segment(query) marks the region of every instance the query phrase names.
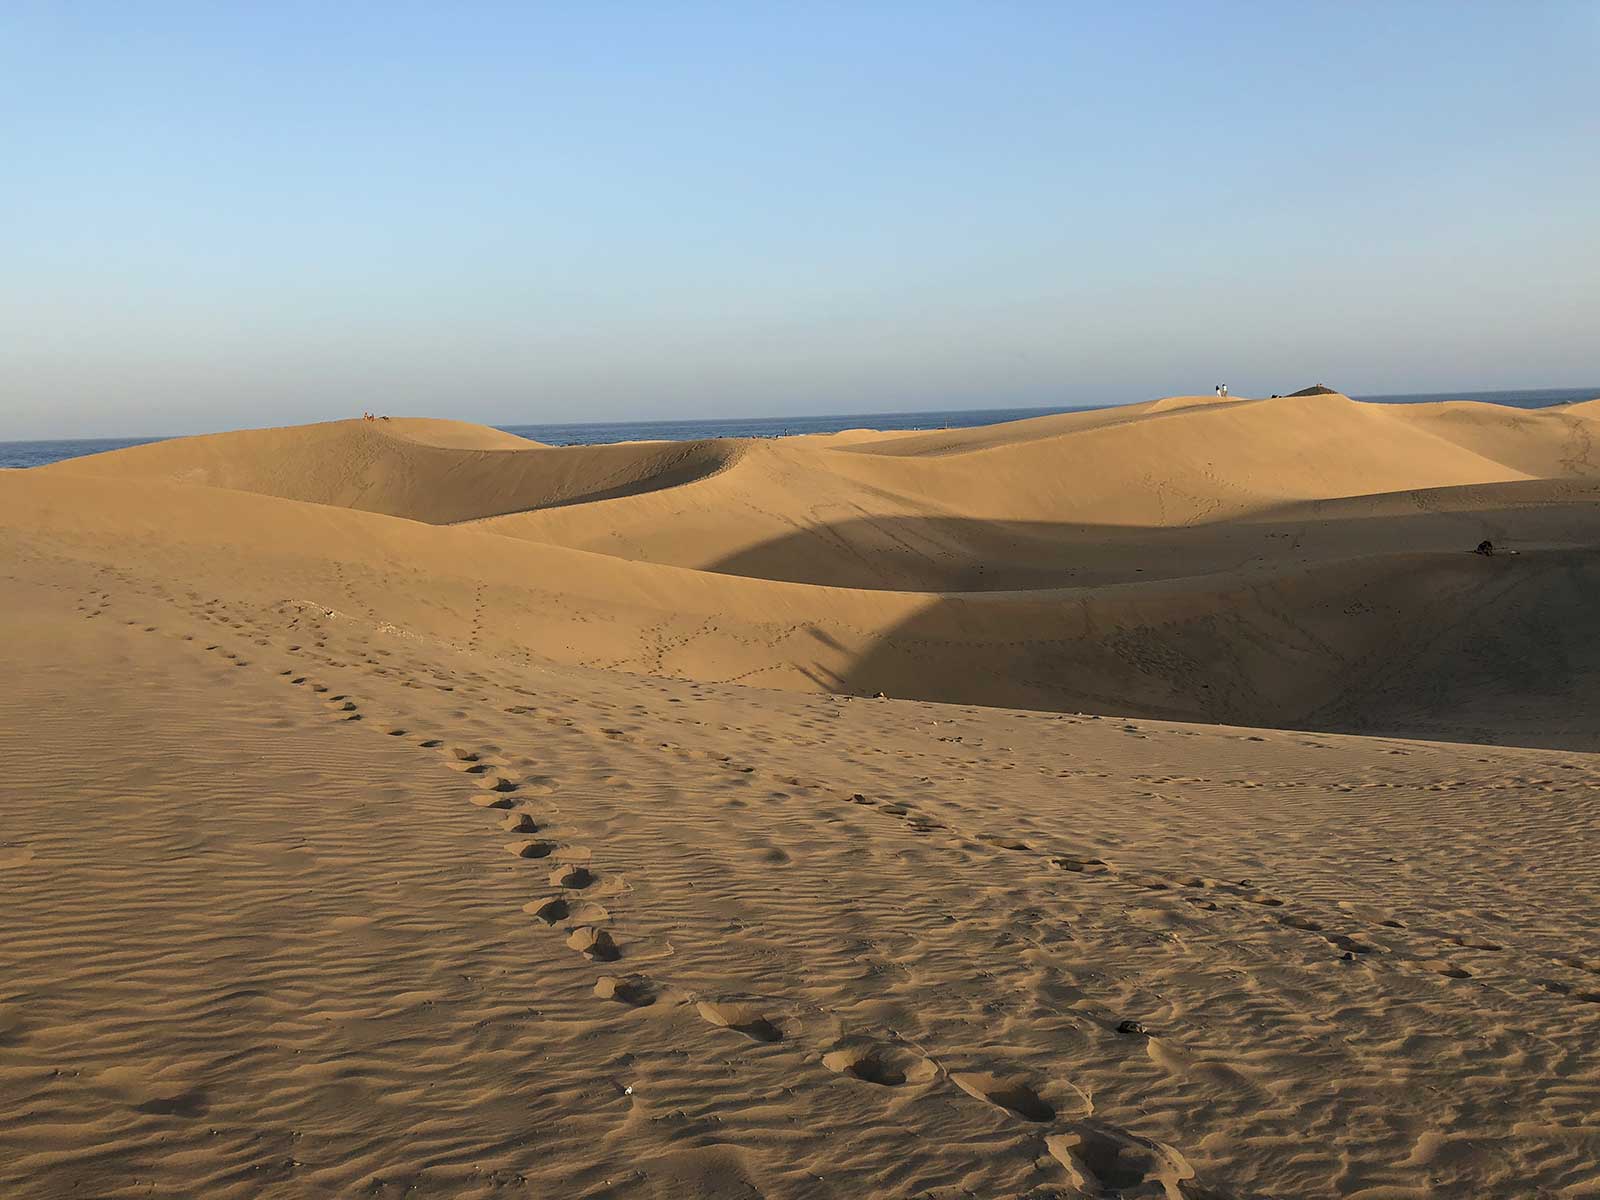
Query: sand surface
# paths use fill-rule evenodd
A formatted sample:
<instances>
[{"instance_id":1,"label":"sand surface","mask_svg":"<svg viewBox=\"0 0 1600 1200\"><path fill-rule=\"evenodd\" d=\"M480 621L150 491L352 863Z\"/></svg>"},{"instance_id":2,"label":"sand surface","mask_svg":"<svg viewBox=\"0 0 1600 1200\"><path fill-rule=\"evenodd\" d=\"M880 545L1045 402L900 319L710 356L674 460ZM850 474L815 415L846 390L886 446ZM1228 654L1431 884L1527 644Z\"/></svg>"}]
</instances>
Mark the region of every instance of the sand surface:
<instances>
[{"instance_id":1,"label":"sand surface","mask_svg":"<svg viewBox=\"0 0 1600 1200\"><path fill-rule=\"evenodd\" d=\"M1590 460L1600 403L1532 413L1461 403L1381 409L1334 395L1262 401L1192 397L965 431L557 449L454 422L397 420L217 434L0 475L0 1196L1073 1197L1600 1197L1600 709L1600 465Z\"/></svg>"}]
</instances>

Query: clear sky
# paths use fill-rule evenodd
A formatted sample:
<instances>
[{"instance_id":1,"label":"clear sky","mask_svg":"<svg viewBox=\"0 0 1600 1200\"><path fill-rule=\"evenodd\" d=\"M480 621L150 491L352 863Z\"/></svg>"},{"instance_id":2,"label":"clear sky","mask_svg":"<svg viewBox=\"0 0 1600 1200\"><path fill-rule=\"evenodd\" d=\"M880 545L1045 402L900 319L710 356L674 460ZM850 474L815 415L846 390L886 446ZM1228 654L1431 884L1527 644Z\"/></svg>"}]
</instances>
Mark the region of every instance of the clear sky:
<instances>
[{"instance_id":1,"label":"clear sky","mask_svg":"<svg viewBox=\"0 0 1600 1200\"><path fill-rule=\"evenodd\" d=\"M0 7L0 438L187 432L389 411L503 423L1118 402L1230 384L1235 394L1265 394L1323 381L1352 393L1586 385L1600 378L1600 3L1217 3L825 2L299 3L7 0Z\"/></svg>"}]
</instances>

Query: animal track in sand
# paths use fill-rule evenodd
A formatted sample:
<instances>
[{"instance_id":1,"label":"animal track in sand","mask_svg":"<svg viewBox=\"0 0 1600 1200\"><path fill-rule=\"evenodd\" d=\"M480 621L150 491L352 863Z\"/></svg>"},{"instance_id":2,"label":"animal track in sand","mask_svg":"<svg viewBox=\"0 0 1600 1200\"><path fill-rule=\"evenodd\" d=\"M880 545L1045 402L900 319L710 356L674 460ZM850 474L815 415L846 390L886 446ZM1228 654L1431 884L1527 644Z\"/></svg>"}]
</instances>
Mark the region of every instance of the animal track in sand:
<instances>
[{"instance_id":1,"label":"animal track in sand","mask_svg":"<svg viewBox=\"0 0 1600 1200\"><path fill-rule=\"evenodd\" d=\"M717 1027L730 1029L740 1033L754 1041L765 1043L776 1043L784 1040L785 1032L782 1026L766 1014L766 1005L758 999L734 997L710 1001L702 1001L697 1004L697 1011L704 1020Z\"/></svg>"},{"instance_id":2,"label":"animal track in sand","mask_svg":"<svg viewBox=\"0 0 1600 1200\"><path fill-rule=\"evenodd\" d=\"M531 814L525 811L509 813L500 823L501 830L505 832L522 833L534 833L539 831L540 827Z\"/></svg>"},{"instance_id":3,"label":"animal track in sand","mask_svg":"<svg viewBox=\"0 0 1600 1200\"><path fill-rule=\"evenodd\" d=\"M823 1065L831 1071L876 1085L889 1087L926 1083L938 1077L939 1067L930 1059L902 1044L877 1042L863 1037L852 1037L836 1043L834 1048L822 1056Z\"/></svg>"}]
</instances>

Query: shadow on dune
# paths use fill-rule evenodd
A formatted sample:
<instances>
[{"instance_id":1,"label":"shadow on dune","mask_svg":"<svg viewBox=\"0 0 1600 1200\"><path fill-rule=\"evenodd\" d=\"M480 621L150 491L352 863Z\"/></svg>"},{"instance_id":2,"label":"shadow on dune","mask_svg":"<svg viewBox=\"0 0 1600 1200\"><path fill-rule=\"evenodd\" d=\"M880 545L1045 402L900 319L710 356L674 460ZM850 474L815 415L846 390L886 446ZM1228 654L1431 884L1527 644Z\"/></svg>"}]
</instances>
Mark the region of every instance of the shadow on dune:
<instances>
[{"instance_id":1,"label":"shadow on dune","mask_svg":"<svg viewBox=\"0 0 1600 1200\"><path fill-rule=\"evenodd\" d=\"M1600 541L1600 506L1591 504L1447 509L1452 489L1441 489L1441 499L1421 492L1284 506L1269 518L1166 527L986 520L952 517L867 517L805 528L727 556L704 568L715 573L836 587L923 592L994 592L1145 582L1368 556L1384 548L1419 552L1467 550L1486 538L1502 544L1555 545Z\"/></svg>"},{"instance_id":2,"label":"shadow on dune","mask_svg":"<svg viewBox=\"0 0 1600 1200\"><path fill-rule=\"evenodd\" d=\"M1154 585L1036 596L941 596L879 640L844 673L839 689L854 694L1065 711L1084 711L1200 722L1402 735L1427 739L1600 750L1600 604L1600 550L1566 550L1487 558L1467 553L1409 555L1330 563L1210 589Z\"/></svg>"}]
</instances>

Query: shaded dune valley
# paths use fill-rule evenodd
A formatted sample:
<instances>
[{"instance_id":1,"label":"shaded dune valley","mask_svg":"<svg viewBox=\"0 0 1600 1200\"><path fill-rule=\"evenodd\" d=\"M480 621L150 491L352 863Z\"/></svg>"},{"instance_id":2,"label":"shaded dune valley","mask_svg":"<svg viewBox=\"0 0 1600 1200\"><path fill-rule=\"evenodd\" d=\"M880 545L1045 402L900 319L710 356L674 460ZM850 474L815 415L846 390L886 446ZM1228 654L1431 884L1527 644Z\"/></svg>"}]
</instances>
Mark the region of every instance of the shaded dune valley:
<instances>
[{"instance_id":1,"label":"shaded dune valley","mask_svg":"<svg viewBox=\"0 0 1600 1200\"><path fill-rule=\"evenodd\" d=\"M1328 393L1259 400L1183 397L973 429L555 447L460 422L394 418L181 438L0 475L0 1196L749 1198L1357 1198L1600 1197L1600 605L1600 401L1527 412L1462 401L1383 407Z\"/></svg>"}]
</instances>

